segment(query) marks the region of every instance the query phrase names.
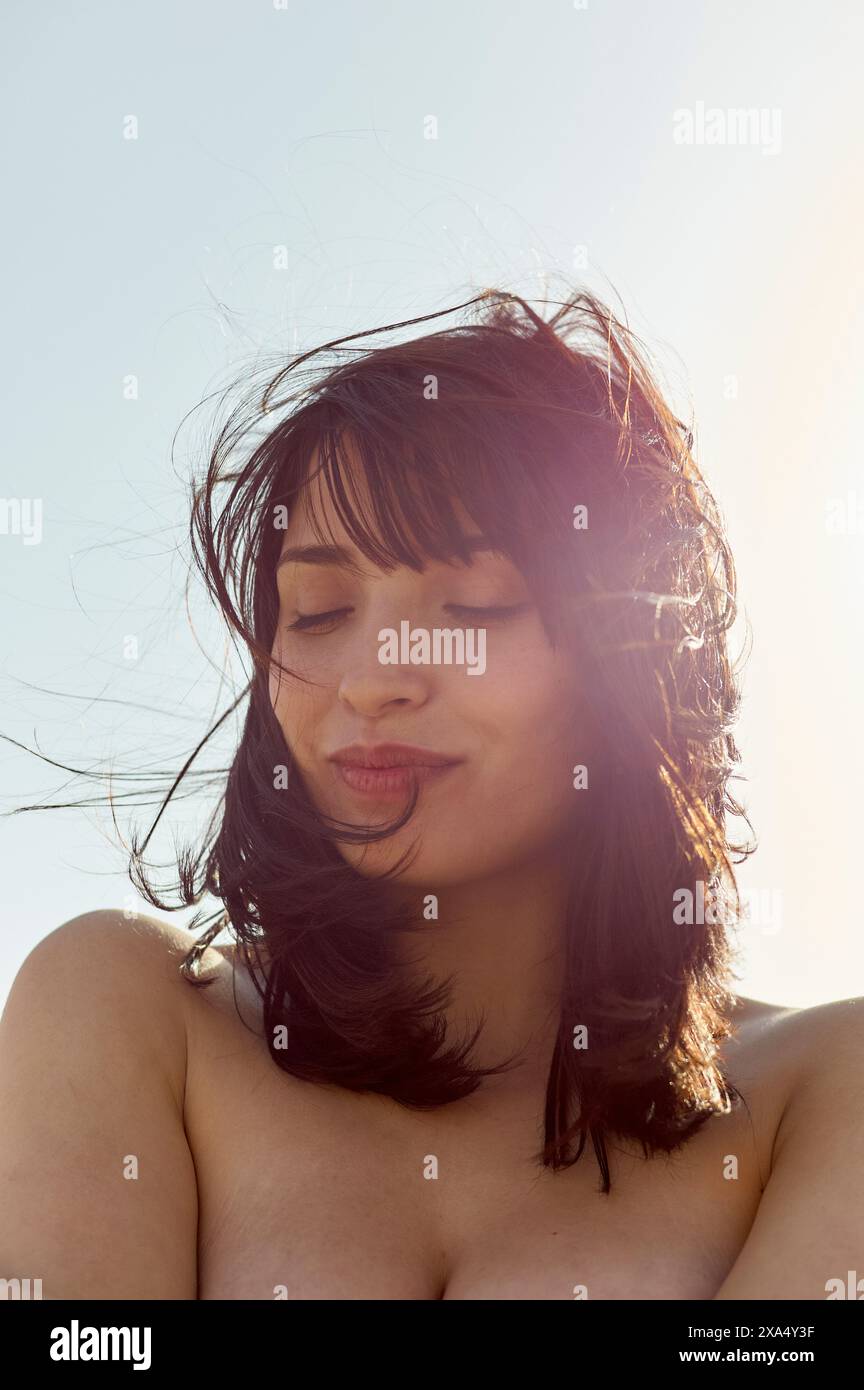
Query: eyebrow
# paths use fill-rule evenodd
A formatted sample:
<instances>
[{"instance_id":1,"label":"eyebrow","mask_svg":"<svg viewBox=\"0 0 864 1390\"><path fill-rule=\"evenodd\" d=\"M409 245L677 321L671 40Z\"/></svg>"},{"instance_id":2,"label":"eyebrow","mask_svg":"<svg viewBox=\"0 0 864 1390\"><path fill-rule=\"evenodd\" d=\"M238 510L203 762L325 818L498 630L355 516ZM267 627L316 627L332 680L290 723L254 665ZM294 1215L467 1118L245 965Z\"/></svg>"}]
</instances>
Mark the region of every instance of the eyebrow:
<instances>
[{"instance_id":1,"label":"eyebrow","mask_svg":"<svg viewBox=\"0 0 864 1390\"><path fill-rule=\"evenodd\" d=\"M277 571L289 563L302 563L321 566L335 566L348 569L356 569L356 563L350 551L344 547L336 545L315 544L311 545L288 547L283 551L277 563ZM470 553L487 551L494 552L498 549L482 534L465 536L465 542Z\"/></svg>"}]
</instances>

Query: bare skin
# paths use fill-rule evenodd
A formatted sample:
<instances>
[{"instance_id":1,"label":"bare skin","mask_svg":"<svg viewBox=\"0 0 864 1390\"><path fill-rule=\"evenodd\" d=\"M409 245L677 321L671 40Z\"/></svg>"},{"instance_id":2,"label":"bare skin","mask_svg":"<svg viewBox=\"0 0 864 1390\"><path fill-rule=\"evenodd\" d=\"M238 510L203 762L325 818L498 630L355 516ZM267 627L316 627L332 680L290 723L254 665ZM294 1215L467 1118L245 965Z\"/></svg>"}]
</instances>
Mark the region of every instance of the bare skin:
<instances>
[{"instance_id":1,"label":"bare skin","mask_svg":"<svg viewBox=\"0 0 864 1390\"><path fill-rule=\"evenodd\" d=\"M768 1096L757 1110L755 1137L745 1114L718 1126L672 1165L613 1144L613 1196L598 1194L599 1170L592 1154L566 1173L543 1172L530 1157L540 1140L545 1087L538 1076L493 1078L474 1096L435 1112L408 1112L387 1099L307 1086L279 1074L261 1041L239 1027L232 1001L231 966L224 956L211 967L218 982L195 1020L195 1085L187 1097L187 1124L195 1150L202 1210L200 1292L203 1298L273 1297L274 1286L285 1285L289 1298L572 1299L578 1285L592 1298L710 1298L744 1240L769 1170L770 1146L777 1120ZM260 1144L266 1126L267 1176L259 1196L252 1196L242 1175ZM783 1011L744 1001L746 1051L753 1052L759 1021ZM737 1153L743 1174L736 1183L722 1178L723 1154ZM258 1018L252 994L238 994L247 1023ZM438 1179L423 1177L431 1154L438 1159ZM255 1134L253 1150L237 1142L238 1133ZM218 1077L208 1058L216 1053L223 1059Z\"/></svg>"},{"instance_id":2,"label":"bare skin","mask_svg":"<svg viewBox=\"0 0 864 1390\"><path fill-rule=\"evenodd\" d=\"M472 1059L483 1066L520 1053L520 1068L489 1080L473 1096L434 1111L409 1111L388 1098L299 1081L274 1064L259 1026L257 993L237 972L242 1020L234 1007L231 953L210 950L204 962L214 984L196 991L177 972L193 941L183 930L106 911L73 919L40 943L18 974L0 1028L0 1278L42 1278L45 1298L295 1299L824 1299L830 1281L864 1269L864 1215L857 1185L864 1158L864 1000L849 1000L801 1011L739 999L726 1070L750 1106L712 1119L677 1153L647 1160L635 1145L610 1142L613 1193L602 1195L594 1152L554 1175L536 1163L562 974L572 860L592 801L574 796L571 769L591 762L597 729L577 654L551 642L521 573L463 518L473 563L381 570L361 562L328 496L318 498L332 544L323 547L309 511L297 508L283 537L270 687L273 710L314 802L337 819L384 825L395 813L380 781L359 786L339 769L344 748L406 741L450 760L437 781L426 779L412 825L373 846L340 846L358 873L376 875L416 842L420 852L399 877L415 914L433 885L441 913L410 940L410 956L425 977L454 978L448 1023L457 1035L483 1015L486 1021ZM455 664L380 662L379 635L407 620L429 630L472 623L489 631L482 685Z\"/></svg>"},{"instance_id":3,"label":"bare skin","mask_svg":"<svg viewBox=\"0 0 864 1390\"><path fill-rule=\"evenodd\" d=\"M238 966L234 1007L232 949L209 950L204 960L214 985L196 992L176 971L193 938L174 926L103 910L71 920L39 944L18 975L0 1025L0 1270L4 1278L41 1278L46 1299L574 1299L826 1298L825 1281L864 1266L860 1204L854 1194L863 1155L861 999L792 1011L740 997L726 1054L730 1076L750 1106L712 1120L676 1155L648 1160L624 1144L611 1145L613 1195L599 1194L597 1166L589 1152L571 1169L554 1175L534 1165L543 1097L529 1064L524 1079L431 1112L409 1112L388 1099L302 1082L276 1068L256 1027L257 995ZM729 1155L737 1159L738 1178L728 1179ZM435 1155L438 1179L423 1177Z\"/></svg>"}]
</instances>

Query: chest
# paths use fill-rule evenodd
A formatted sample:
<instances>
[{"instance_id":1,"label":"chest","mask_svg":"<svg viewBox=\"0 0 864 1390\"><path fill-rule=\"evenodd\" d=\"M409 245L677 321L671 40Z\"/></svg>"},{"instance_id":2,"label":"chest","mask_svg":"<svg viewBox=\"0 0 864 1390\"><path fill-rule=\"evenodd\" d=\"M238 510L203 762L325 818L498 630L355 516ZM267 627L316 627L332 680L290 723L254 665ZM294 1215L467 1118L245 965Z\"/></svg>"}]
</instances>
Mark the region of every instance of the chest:
<instances>
[{"instance_id":1,"label":"chest","mask_svg":"<svg viewBox=\"0 0 864 1390\"><path fill-rule=\"evenodd\" d=\"M533 1161L542 1136L538 1116L529 1106L476 1098L431 1112L409 1112L383 1098L306 1085L277 1071L264 1050L245 1043L222 1054L191 1086L187 1126L199 1180L199 1299L375 1300L711 1299L746 1239L761 1196L765 1160L745 1111L713 1120L677 1154L648 1159L609 1140L612 1195L599 1192L599 1170L589 1148L574 1167L554 1173Z\"/></svg>"}]
</instances>

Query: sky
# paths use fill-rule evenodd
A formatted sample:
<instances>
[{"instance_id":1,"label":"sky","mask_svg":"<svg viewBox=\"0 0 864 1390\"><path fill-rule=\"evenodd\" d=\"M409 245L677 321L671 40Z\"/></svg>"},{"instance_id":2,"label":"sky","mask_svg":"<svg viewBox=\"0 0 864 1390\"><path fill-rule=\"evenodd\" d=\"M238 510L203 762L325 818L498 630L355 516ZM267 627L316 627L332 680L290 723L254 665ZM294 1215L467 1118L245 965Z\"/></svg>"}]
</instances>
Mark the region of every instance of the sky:
<instances>
[{"instance_id":1,"label":"sky","mask_svg":"<svg viewBox=\"0 0 864 1390\"><path fill-rule=\"evenodd\" d=\"M860 65L864 10L855 4L730 0L441 2L428 6L372 0L233 0L12 4L4 6L2 107L5 438L0 485L0 732L71 768L115 773L114 792L178 769L230 692L225 635L188 570L188 484L211 418L199 404L259 357L454 306L488 286L542 298L561 274L601 295L642 338L674 407L696 425L696 455L728 523L743 608L732 651L745 649L737 797L744 800L760 845L739 872L755 916L741 937L738 992L797 1008L864 994L864 950L857 870L862 772L864 480L859 424L864 373ZM105 809L30 811L0 819L0 1002L28 951L59 924L94 907L144 908L125 874L129 808L119 799L117 828ZM7 742L0 744L0 809L100 795L106 784L70 776ZM213 802L202 795L177 806L170 833L200 830Z\"/></svg>"}]
</instances>

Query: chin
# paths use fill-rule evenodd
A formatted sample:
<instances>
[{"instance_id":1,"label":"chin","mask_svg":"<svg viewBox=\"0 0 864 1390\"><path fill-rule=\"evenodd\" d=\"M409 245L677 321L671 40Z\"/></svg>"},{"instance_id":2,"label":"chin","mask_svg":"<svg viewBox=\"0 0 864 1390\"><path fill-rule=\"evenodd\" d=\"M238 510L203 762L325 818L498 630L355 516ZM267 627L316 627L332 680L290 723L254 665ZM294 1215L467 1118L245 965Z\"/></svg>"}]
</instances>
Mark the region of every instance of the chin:
<instances>
[{"instance_id":1,"label":"chin","mask_svg":"<svg viewBox=\"0 0 864 1390\"><path fill-rule=\"evenodd\" d=\"M345 860L364 877L378 877L395 866L407 852L407 860L392 882L430 893L477 876L475 863L456 864L451 853L422 844L413 849L417 839L416 831L414 836L406 838L401 833L367 847L352 845L339 845L340 852Z\"/></svg>"}]
</instances>

